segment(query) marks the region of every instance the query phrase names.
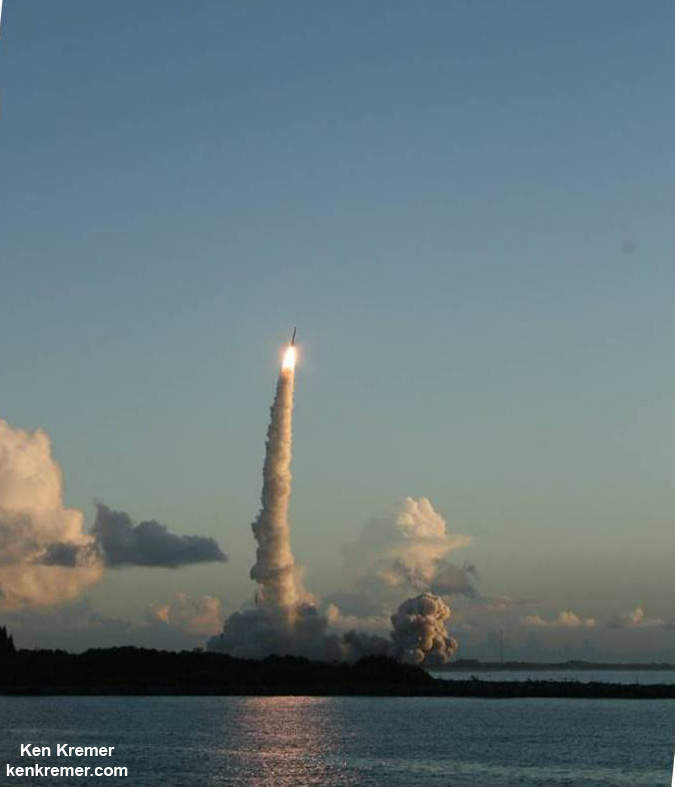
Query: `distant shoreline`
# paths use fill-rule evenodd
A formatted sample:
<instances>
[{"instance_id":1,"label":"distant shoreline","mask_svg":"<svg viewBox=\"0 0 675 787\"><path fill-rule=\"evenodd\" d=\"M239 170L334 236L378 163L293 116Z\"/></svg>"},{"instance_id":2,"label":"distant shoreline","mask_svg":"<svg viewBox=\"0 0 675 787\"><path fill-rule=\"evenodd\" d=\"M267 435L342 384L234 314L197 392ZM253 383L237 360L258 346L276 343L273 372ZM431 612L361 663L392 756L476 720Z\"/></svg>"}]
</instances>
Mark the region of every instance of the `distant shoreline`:
<instances>
[{"instance_id":1,"label":"distant shoreline","mask_svg":"<svg viewBox=\"0 0 675 787\"><path fill-rule=\"evenodd\" d=\"M427 668L431 672L487 672L510 671L616 671L670 671L675 672L675 664L665 663L619 663L572 660L561 662L525 662L521 661L507 662L483 662L476 660L461 660L447 664Z\"/></svg>"},{"instance_id":2,"label":"distant shoreline","mask_svg":"<svg viewBox=\"0 0 675 787\"><path fill-rule=\"evenodd\" d=\"M272 656L260 661L234 658L225 654L193 651L173 652L126 647L92 650L77 655L61 651L21 651L0 656L0 695L9 696L321 696L526 698L675 699L675 684L620 684L595 681L543 680L521 680L515 681L481 680L474 675L466 679L448 680L434 677L420 667L400 663L382 656L368 656L352 664L319 662L291 656ZM474 663L474 672L480 671Z\"/></svg>"},{"instance_id":3,"label":"distant shoreline","mask_svg":"<svg viewBox=\"0 0 675 787\"><path fill-rule=\"evenodd\" d=\"M136 687L120 685L114 686L17 686L0 688L0 697L32 696L131 697L181 696L188 697L219 696L260 697L290 696L307 697L375 697L510 699L522 698L636 700L675 700L675 684L653 684L647 685L565 681L471 681L437 681L435 685L413 687L396 684L381 684L368 687L293 685L242 687L194 686L187 689L179 686L151 685Z\"/></svg>"}]
</instances>

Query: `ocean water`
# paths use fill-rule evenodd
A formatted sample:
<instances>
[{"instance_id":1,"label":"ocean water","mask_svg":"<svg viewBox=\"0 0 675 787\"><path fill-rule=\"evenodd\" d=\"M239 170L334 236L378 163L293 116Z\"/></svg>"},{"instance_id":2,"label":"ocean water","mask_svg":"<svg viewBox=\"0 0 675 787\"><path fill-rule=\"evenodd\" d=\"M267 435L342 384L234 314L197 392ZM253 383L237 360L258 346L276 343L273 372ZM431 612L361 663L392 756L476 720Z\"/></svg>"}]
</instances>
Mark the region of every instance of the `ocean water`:
<instances>
[{"instance_id":1,"label":"ocean water","mask_svg":"<svg viewBox=\"0 0 675 787\"><path fill-rule=\"evenodd\" d=\"M205 785L249 785L257 787L516 787L584 787L670 785L675 725L675 701L520 699L489 700L460 698L324 698L292 697L24 698L0 697L0 785L103 785L132 787L194 787ZM6 765L27 765L34 763L54 765L127 766L127 778L6 777ZM59 743L87 746L116 746L113 757L80 759L20 757L20 743L55 746Z\"/></svg>"},{"instance_id":2,"label":"ocean water","mask_svg":"<svg viewBox=\"0 0 675 787\"><path fill-rule=\"evenodd\" d=\"M531 680L594 682L629 684L675 684L675 671L671 670L541 670L481 670L431 671L432 675L437 678L447 680L468 680L475 676L479 680L502 681L522 681Z\"/></svg>"}]
</instances>

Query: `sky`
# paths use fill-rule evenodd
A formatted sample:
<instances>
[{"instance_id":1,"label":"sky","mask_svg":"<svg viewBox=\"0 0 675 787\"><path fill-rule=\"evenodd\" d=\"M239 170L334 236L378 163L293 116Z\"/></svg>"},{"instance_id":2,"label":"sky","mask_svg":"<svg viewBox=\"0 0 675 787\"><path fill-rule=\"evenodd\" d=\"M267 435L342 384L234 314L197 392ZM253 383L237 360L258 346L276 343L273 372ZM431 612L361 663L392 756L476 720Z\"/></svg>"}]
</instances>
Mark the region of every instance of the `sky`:
<instances>
[{"instance_id":1,"label":"sky","mask_svg":"<svg viewBox=\"0 0 675 787\"><path fill-rule=\"evenodd\" d=\"M675 437L672 413L675 267L672 231L675 121L672 96L674 8L670 2L490 0L250 3L218 0L115 0L6 0L0 43L0 414L14 429L46 429L63 475L65 501L94 526L97 500L137 521L158 520L175 533L213 537L230 559L178 568L112 568L68 606L30 608L9 618L28 643L57 636L30 634L30 620L94 615L120 625L140 620L149 639L170 600L184 611L191 599L218 598L229 612L251 598L252 522L258 508L264 437L282 343L297 324L301 346L296 391L292 541L308 587L323 598L339 592L345 577L344 546L357 541L365 522L383 516L404 497L428 498L453 532L471 538L451 559L476 565L474 598L449 599L469 654L503 627L514 643L535 634L545 646L648 655L675 649L671 610ZM565 610L595 625L570 625ZM65 643L83 643L88 635L71 633ZM496 597L509 609L485 611Z\"/></svg>"}]
</instances>

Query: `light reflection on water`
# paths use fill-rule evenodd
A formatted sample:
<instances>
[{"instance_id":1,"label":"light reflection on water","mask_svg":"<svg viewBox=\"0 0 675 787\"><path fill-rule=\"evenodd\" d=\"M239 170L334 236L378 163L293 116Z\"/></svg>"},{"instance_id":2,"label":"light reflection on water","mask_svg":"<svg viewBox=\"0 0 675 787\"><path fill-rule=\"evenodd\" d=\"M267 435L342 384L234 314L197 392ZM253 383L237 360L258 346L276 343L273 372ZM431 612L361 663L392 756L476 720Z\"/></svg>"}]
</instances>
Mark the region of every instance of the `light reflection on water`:
<instances>
[{"instance_id":1,"label":"light reflection on water","mask_svg":"<svg viewBox=\"0 0 675 787\"><path fill-rule=\"evenodd\" d=\"M340 741L336 728L332 704L330 698L296 697L255 697L242 699L223 718L222 737L225 742L220 751L222 755L218 769L213 774L214 783L250 785L305 785L350 784L355 783L342 777L345 769L337 751Z\"/></svg>"},{"instance_id":2,"label":"light reflection on water","mask_svg":"<svg viewBox=\"0 0 675 787\"><path fill-rule=\"evenodd\" d=\"M0 767L4 773L4 763L22 764L18 744L116 745L116 755L105 763L129 767L129 779L104 779L109 787L190 787L236 785L270 787L477 787L547 787L647 787L668 784L672 762L672 734L675 718L675 701L533 699L489 700L462 698L309 698L305 697L13 698L0 697ZM10 784L73 785L101 785L100 779L47 779L6 781ZM53 758L43 764L65 764Z\"/></svg>"}]
</instances>

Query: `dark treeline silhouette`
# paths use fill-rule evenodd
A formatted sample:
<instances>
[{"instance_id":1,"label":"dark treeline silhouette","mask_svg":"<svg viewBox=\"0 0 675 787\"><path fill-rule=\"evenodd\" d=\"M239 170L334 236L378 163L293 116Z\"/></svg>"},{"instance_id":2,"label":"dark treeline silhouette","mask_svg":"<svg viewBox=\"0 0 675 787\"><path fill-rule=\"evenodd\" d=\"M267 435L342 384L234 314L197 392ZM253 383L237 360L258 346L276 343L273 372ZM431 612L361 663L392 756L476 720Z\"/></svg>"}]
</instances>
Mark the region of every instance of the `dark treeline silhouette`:
<instances>
[{"instance_id":1,"label":"dark treeline silhouette","mask_svg":"<svg viewBox=\"0 0 675 787\"><path fill-rule=\"evenodd\" d=\"M426 685L433 685L436 681L422 669L380 656L366 657L353 664L314 662L294 656L271 656L261 661L235 658L225 654L196 651L171 652L131 647L92 649L80 654L73 654L63 651L21 650L0 666L0 694L171 694L258 695L299 694L322 695L345 694L413 694Z\"/></svg>"},{"instance_id":2,"label":"dark treeline silhouette","mask_svg":"<svg viewBox=\"0 0 675 787\"><path fill-rule=\"evenodd\" d=\"M64 651L20 650L0 660L0 694L103 695L337 695L467 697L496 697L675 698L675 685L650 685L538 680L514 681L482 681L473 676L466 680L436 680L420 667L403 664L384 656L369 656L352 664L315 662L292 656L272 656L260 661L234 658L224 654L195 651L171 652L128 647L93 650L73 655Z\"/></svg>"},{"instance_id":3,"label":"dark treeline silhouette","mask_svg":"<svg viewBox=\"0 0 675 787\"><path fill-rule=\"evenodd\" d=\"M5 654L14 654L16 650L13 638L5 626L0 626L0 655Z\"/></svg>"}]
</instances>

